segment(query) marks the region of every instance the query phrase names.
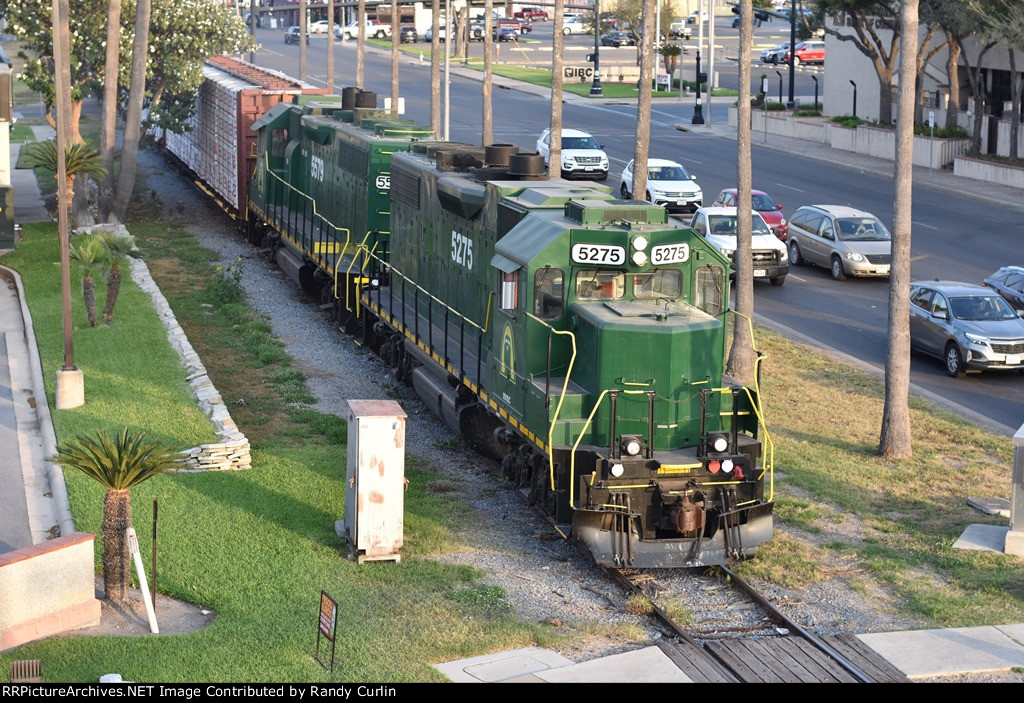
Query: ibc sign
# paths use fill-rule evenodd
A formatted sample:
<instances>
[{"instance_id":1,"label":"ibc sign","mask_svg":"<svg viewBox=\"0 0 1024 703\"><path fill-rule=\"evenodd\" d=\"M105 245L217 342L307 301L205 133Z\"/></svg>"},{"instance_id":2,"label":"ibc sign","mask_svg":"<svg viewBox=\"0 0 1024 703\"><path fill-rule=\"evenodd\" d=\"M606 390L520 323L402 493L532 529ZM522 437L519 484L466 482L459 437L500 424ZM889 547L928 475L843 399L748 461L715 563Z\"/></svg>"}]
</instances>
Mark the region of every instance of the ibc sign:
<instances>
[{"instance_id":1,"label":"ibc sign","mask_svg":"<svg viewBox=\"0 0 1024 703\"><path fill-rule=\"evenodd\" d=\"M564 80L577 80L580 82L586 82L592 80L594 75L594 69L590 66L584 67L563 67L563 76Z\"/></svg>"}]
</instances>

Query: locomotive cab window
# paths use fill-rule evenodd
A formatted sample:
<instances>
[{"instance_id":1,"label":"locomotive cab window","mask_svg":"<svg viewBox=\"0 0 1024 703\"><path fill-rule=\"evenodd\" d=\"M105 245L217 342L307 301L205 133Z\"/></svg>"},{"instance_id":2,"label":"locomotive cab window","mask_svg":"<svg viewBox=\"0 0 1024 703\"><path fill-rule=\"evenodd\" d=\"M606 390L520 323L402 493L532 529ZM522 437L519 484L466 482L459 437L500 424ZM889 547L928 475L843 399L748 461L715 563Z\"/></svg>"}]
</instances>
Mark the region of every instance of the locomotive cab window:
<instances>
[{"instance_id":1,"label":"locomotive cab window","mask_svg":"<svg viewBox=\"0 0 1024 703\"><path fill-rule=\"evenodd\" d=\"M502 312L511 317L515 317L518 304L518 293L519 271L518 269L509 273L503 271L499 271L499 278L501 295L500 304L500 308Z\"/></svg>"},{"instance_id":2,"label":"locomotive cab window","mask_svg":"<svg viewBox=\"0 0 1024 703\"><path fill-rule=\"evenodd\" d=\"M723 310L723 289L724 277L722 269L716 266L703 266L696 269L694 279L694 306L716 318Z\"/></svg>"},{"instance_id":3,"label":"locomotive cab window","mask_svg":"<svg viewBox=\"0 0 1024 703\"><path fill-rule=\"evenodd\" d=\"M624 296L625 282L625 272L596 269L584 269L577 272L576 277L576 298L583 300L601 300L620 299Z\"/></svg>"},{"instance_id":4,"label":"locomotive cab window","mask_svg":"<svg viewBox=\"0 0 1024 703\"><path fill-rule=\"evenodd\" d=\"M534 276L534 301L535 315L542 320L555 320L561 318L564 310L564 274L562 269L547 267L536 272Z\"/></svg>"},{"instance_id":5,"label":"locomotive cab window","mask_svg":"<svg viewBox=\"0 0 1024 703\"><path fill-rule=\"evenodd\" d=\"M681 270L669 269L658 269L653 271L632 275L634 298L639 300L660 299L667 299L674 300L680 296L683 286L682 282L683 278Z\"/></svg>"}]
</instances>

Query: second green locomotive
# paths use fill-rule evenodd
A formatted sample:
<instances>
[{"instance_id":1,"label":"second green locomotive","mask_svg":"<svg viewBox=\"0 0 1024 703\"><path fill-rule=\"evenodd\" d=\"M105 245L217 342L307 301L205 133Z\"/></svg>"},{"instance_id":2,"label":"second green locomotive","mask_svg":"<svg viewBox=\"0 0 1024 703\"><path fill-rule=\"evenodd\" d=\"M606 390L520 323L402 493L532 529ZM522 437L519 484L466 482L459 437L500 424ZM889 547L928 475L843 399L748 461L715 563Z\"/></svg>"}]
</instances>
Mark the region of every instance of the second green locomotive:
<instances>
[{"instance_id":1,"label":"second green locomotive","mask_svg":"<svg viewBox=\"0 0 1024 703\"><path fill-rule=\"evenodd\" d=\"M771 453L757 390L734 383L723 373L727 333L729 262L694 231L667 217L665 209L644 202L616 200L605 186L546 178L542 158L503 144L485 148L434 141L428 129L375 112L325 100L318 103L275 107L257 123L260 164L250 184L248 236L271 245L278 263L323 304L331 306L363 343L379 352L430 407L480 451L500 460L504 471L563 532L584 544L599 564L616 566L675 567L720 564L752 556L772 535Z\"/></svg>"}]
</instances>

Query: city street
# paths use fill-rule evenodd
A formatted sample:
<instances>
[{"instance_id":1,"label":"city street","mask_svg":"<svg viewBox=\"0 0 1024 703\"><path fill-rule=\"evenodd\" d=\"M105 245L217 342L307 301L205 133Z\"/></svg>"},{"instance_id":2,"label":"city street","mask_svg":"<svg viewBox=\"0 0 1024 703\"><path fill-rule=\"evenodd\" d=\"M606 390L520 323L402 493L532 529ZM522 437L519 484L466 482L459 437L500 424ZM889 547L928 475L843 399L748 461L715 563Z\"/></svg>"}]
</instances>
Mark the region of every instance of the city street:
<instances>
[{"instance_id":1,"label":"city street","mask_svg":"<svg viewBox=\"0 0 1024 703\"><path fill-rule=\"evenodd\" d=\"M919 186L914 189L912 272L915 279L947 279L977 283L1002 265L1021 262L1018 235L1024 217L1020 202L983 201L971 196ZM824 268L793 268L784 287L755 285L755 310L767 318L876 367L885 365L887 280L854 279L836 283ZM790 215L800 205L820 203L848 205L872 212L889 226L892 218L892 176L861 172L843 165L844 152L835 152L833 161L822 161L761 146L754 133L752 160L755 188L769 192ZM736 186L736 142L699 127L681 133L675 124L690 125L694 98L658 100L652 109L650 155L680 161L696 176L708 205L723 188ZM948 378L940 361L915 355L912 364L913 383L1014 430L1024 419L1024 375L995 371L956 379ZM613 164L608 184L618 191L618 176L633 154L636 106L625 100L595 104L566 103L564 111L564 126L587 130L603 144ZM519 144L524 150L533 151L536 139L549 122L549 100L517 90L494 90L495 141ZM453 75L451 86L451 139L480 143L480 82ZM406 103L406 118L429 122L430 86L429 45L423 44L426 59L401 63L401 91ZM284 44L279 31L257 30L257 37L265 46L256 56L257 63L298 76L298 46ZM730 44L735 59L736 30L729 28L730 19L718 18L717 55L721 86L735 85L736 61L728 61ZM366 56L366 88L383 97L390 94L391 55L370 49ZM356 43L336 44L335 92L352 82ZM324 85L326 38L313 38L308 52L309 82ZM781 26L765 25L756 32L756 45L772 45L783 40ZM800 69L796 96L814 94L810 74L822 75L819 69ZM725 124L729 99L723 99L704 111L715 125ZM533 35L539 40L551 23L537 23ZM754 75L775 72L756 63ZM778 77L769 87L769 95L778 90Z\"/></svg>"}]
</instances>

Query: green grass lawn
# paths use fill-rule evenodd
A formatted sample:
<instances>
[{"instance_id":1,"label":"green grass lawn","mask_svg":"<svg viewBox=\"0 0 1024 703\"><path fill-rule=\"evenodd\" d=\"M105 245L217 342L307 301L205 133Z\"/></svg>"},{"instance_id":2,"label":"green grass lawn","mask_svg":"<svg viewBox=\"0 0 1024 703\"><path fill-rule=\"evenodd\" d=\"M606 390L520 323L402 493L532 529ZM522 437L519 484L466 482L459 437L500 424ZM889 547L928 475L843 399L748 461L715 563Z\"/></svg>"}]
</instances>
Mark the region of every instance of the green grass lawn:
<instances>
[{"instance_id":1,"label":"green grass lawn","mask_svg":"<svg viewBox=\"0 0 1024 703\"><path fill-rule=\"evenodd\" d=\"M254 450L252 471L162 475L133 490L132 501L143 554L150 553L148 522L154 497L160 504L159 584L161 592L215 611L214 625L195 634L124 639L93 637L55 638L0 655L0 668L13 659L41 658L49 681L95 681L102 672L118 671L135 681L443 681L430 664L504 648L551 642L554 636L538 625L513 620L500 590L478 598L478 574L470 567L442 564L429 555L461 549L456 533L466 505L451 494L452 478L413 458L408 459L403 562L357 565L345 559L333 523L343 515L346 428L343 420L311 410L303 374L293 367L266 322L246 305L229 274L215 272L207 252L144 198L135 198L132 229L157 280ZM59 441L87 429L133 426L181 447L209 439L209 427L183 385L184 373L162 335L162 327L134 287L126 284L113 327L88 329L79 304L76 313L76 360L85 371L87 404L82 408L54 413ZM31 228L16 255L3 260L24 273L49 384L61 345L55 238L49 228ZM339 600L338 656L344 663L330 676L313 659L316 613L321 588ZM99 533L103 495L101 487L81 474L66 474L77 529Z\"/></svg>"}]
</instances>

